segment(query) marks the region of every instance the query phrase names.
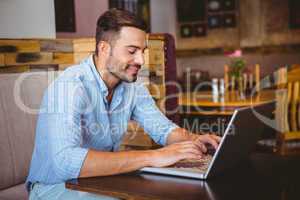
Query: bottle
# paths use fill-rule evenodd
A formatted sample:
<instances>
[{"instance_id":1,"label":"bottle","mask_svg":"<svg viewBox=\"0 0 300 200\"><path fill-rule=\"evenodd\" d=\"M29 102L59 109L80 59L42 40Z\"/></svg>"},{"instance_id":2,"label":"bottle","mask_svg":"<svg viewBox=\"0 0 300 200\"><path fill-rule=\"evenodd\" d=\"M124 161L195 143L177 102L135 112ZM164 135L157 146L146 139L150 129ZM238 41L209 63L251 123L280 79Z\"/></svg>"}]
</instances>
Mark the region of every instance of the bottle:
<instances>
[{"instance_id":1,"label":"bottle","mask_svg":"<svg viewBox=\"0 0 300 200\"><path fill-rule=\"evenodd\" d=\"M225 90L225 86L224 79L222 78L220 79L219 88L219 92L221 96L224 96Z\"/></svg>"},{"instance_id":2,"label":"bottle","mask_svg":"<svg viewBox=\"0 0 300 200\"><path fill-rule=\"evenodd\" d=\"M213 102L217 102L218 100L219 93L218 88L218 80L217 78L213 78L212 81L212 94Z\"/></svg>"}]
</instances>

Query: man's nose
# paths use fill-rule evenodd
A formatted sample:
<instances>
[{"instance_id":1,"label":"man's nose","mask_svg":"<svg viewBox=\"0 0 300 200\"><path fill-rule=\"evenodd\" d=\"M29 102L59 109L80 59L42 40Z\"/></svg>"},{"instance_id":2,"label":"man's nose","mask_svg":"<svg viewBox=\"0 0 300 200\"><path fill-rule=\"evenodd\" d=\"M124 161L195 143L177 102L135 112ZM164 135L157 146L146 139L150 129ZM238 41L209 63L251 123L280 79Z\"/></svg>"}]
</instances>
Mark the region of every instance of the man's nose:
<instances>
[{"instance_id":1,"label":"man's nose","mask_svg":"<svg viewBox=\"0 0 300 200\"><path fill-rule=\"evenodd\" d=\"M140 53L136 55L135 59L135 63L140 64L138 65L143 65L144 63L144 54L142 53Z\"/></svg>"}]
</instances>

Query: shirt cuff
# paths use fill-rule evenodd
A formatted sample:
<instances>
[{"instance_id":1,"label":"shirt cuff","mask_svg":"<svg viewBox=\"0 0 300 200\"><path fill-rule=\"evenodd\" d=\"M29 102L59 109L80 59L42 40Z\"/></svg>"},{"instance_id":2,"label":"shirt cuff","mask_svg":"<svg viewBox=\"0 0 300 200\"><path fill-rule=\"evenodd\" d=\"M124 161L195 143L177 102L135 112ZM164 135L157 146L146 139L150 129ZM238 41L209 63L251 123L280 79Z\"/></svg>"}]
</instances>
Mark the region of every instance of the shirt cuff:
<instances>
[{"instance_id":1,"label":"shirt cuff","mask_svg":"<svg viewBox=\"0 0 300 200\"><path fill-rule=\"evenodd\" d=\"M169 135L174 129L179 128L179 126L173 123L168 129L167 128L166 135L165 133L161 139L160 144L161 142L161 145L165 146L167 141L167 139Z\"/></svg>"},{"instance_id":2,"label":"shirt cuff","mask_svg":"<svg viewBox=\"0 0 300 200\"><path fill-rule=\"evenodd\" d=\"M84 163L86 157L89 150L85 148L75 148L73 149L72 150L72 155L70 155L69 171L70 172L69 177L74 178L78 178L80 174L81 169Z\"/></svg>"}]
</instances>

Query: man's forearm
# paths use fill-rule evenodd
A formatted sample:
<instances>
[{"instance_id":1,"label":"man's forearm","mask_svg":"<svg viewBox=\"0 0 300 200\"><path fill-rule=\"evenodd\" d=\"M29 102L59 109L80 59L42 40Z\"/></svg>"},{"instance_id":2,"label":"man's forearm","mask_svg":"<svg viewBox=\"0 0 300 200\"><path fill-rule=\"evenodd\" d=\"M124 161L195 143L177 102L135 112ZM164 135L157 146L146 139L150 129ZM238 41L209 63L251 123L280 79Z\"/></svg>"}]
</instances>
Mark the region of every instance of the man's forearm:
<instances>
[{"instance_id":1,"label":"man's forearm","mask_svg":"<svg viewBox=\"0 0 300 200\"><path fill-rule=\"evenodd\" d=\"M111 152L104 152L93 150L89 150L87 156L81 169L80 176L78 177L86 177L103 176L124 173L136 170L147 166L151 166L152 162L152 158L153 152L152 150L144 151L133 151Z\"/></svg>"},{"instance_id":2,"label":"man's forearm","mask_svg":"<svg viewBox=\"0 0 300 200\"><path fill-rule=\"evenodd\" d=\"M203 144L201 146L204 144L212 145L216 150L218 146L218 143L220 143L221 139L222 138L218 136L213 134L194 134L182 128L176 128L178 129L174 129L169 135L167 139L167 145L179 142L186 141L193 141L198 143L199 142ZM201 147L203 151L206 152L207 150L207 148L205 147Z\"/></svg>"},{"instance_id":3,"label":"man's forearm","mask_svg":"<svg viewBox=\"0 0 300 200\"><path fill-rule=\"evenodd\" d=\"M169 135L167 139L167 145L179 142L185 141L189 141L194 140L197 136L194 134L193 134L182 128L177 128L173 130Z\"/></svg>"}]
</instances>

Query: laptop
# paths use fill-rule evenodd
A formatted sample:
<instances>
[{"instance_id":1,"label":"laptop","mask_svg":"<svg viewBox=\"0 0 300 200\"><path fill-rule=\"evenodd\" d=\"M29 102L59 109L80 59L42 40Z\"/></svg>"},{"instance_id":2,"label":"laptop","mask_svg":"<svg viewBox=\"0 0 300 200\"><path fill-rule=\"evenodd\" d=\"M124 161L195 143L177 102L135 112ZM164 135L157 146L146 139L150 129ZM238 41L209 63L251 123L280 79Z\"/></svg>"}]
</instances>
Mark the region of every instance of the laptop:
<instances>
[{"instance_id":1,"label":"laptop","mask_svg":"<svg viewBox=\"0 0 300 200\"><path fill-rule=\"evenodd\" d=\"M188 160L180 161L174 165L167 167L144 167L139 171L151 173L177 176L200 179L206 179L222 172L227 169L235 166L239 162L244 159L246 159L253 150L262 133L268 126L264 121L273 117L273 112L275 108L275 101L270 102L250 107L243 108L235 110L228 124L217 149L213 153L205 155L203 159L199 160Z\"/></svg>"}]
</instances>

